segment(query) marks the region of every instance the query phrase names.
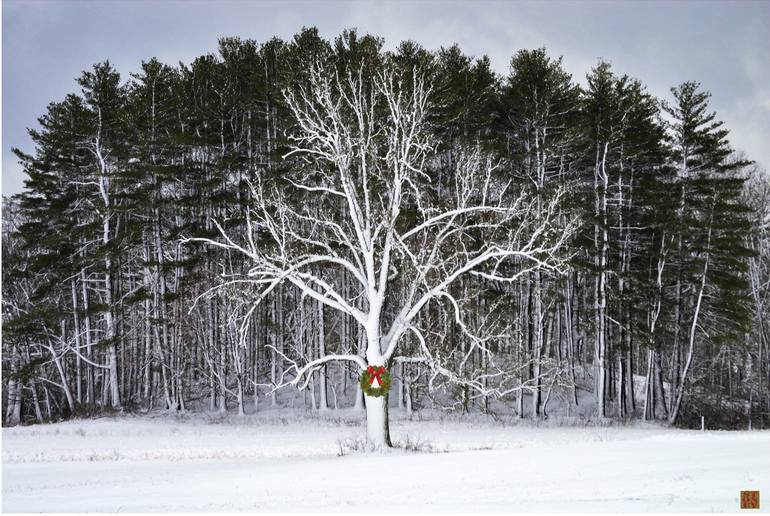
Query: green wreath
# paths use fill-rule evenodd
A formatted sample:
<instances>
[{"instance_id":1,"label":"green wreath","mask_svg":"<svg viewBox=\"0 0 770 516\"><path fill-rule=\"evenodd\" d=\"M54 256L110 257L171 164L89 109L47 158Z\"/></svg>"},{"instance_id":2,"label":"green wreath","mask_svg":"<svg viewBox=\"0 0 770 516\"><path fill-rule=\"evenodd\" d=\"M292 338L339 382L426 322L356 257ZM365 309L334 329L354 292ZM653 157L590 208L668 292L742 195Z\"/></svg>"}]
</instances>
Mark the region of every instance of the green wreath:
<instances>
[{"instance_id":1,"label":"green wreath","mask_svg":"<svg viewBox=\"0 0 770 516\"><path fill-rule=\"evenodd\" d=\"M379 397L387 395L391 386L392 378L389 372L382 366L369 366L361 375L359 381L361 388L366 395L372 397Z\"/></svg>"}]
</instances>

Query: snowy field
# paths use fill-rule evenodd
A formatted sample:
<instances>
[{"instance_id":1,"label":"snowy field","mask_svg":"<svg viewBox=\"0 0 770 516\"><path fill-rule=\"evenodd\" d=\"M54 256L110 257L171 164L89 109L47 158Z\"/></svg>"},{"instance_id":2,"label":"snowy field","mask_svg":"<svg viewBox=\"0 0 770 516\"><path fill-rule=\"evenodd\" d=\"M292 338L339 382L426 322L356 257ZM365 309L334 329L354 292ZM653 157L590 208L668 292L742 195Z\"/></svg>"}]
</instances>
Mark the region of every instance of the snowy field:
<instances>
[{"instance_id":1,"label":"snowy field","mask_svg":"<svg viewBox=\"0 0 770 516\"><path fill-rule=\"evenodd\" d=\"M2 508L3 512L148 511L370 511L374 507L387 512L418 511L670 511L737 512L740 489L756 489L770 494L770 432L704 432L666 429L654 426L559 426L554 423L507 425L486 420L445 420L436 416L410 419L394 413L391 436L402 448L371 454L353 449L362 432L358 416L348 411L326 416L298 415L287 410L245 417L185 416L121 417L2 429ZM764 513L770 504L762 500Z\"/></svg>"}]
</instances>

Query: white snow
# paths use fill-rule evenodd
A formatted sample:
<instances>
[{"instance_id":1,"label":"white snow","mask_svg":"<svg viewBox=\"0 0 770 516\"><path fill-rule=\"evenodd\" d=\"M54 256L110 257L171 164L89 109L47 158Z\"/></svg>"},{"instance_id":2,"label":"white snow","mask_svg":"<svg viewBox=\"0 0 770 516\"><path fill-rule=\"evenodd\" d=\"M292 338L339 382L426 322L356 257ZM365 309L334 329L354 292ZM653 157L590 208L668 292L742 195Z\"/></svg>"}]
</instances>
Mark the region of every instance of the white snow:
<instances>
[{"instance_id":1,"label":"white snow","mask_svg":"<svg viewBox=\"0 0 770 516\"><path fill-rule=\"evenodd\" d=\"M303 415L283 409L252 416L119 417L2 429L2 510L6 512L157 511L371 511L374 506L381 512L424 511L739 511L739 490L754 489L770 494L770 432L685 431L653 426L559 426L555 423L506 425L489 421L448 419L423 414L408 421L398 410L392 413L391 435L404 448L381 452L352 451L364 432L360 415L346 410L326 416Z\"/></svg>"}]
</instances>

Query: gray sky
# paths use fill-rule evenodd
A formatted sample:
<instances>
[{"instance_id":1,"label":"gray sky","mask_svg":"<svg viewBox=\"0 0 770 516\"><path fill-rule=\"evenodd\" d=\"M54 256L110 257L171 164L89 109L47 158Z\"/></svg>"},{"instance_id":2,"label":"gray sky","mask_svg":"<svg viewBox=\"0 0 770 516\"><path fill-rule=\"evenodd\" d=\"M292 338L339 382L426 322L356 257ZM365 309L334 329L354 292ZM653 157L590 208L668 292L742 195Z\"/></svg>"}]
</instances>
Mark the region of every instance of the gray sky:
<instances>
[{"instance_id":1,"label":"gray sky","mask_svg":"<svg viewBox=\"0 0 770 516\"><path fill-rule=\"evenodd\" d=\"M405 1L189 1L3 0L2 7L2 192L4 196L22 190L22 172L10 150L13 145L31 153L33 149L25 128L34 126L49 102L61 100L66 93L78 91L75 78L94 63L108 58L126 78L142 61L154 56L171 65L216 50L218 37L236 35L262 42L275 35L288 39L303 26L317 26L324 37L332 38L348 27L384 37L389 49L405 39L414 39L431 50L457 42L465 53L477 56L488 53L497 72L505 72L514 50L546 46L551 55L563 55L565 67L580 83L599 57L612 61L615 70L641 79L655 95L668 99L668 88L685 80L698 80L713 94L712 106L730 129L732 143L766 168L770 163L770 1L707 2L625 2Z\"/></svg>"}]
</instances>

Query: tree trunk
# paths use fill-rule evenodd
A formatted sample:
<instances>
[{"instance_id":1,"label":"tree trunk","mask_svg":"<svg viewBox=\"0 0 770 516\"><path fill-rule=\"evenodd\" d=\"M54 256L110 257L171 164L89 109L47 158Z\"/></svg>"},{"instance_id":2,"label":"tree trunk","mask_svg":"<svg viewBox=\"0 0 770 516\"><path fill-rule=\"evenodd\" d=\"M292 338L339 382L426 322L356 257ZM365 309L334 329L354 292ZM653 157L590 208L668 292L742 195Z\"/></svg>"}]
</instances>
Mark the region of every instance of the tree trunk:
<instances>
[{"instance_id":1,"label":"tree trunk","mask_svg":"<svg viewBox=\"0 0 770 516\"><path fill-rule=\"evenodd\" d=\"M533 352L533 374L534 388L532 398L532 415L534 419L540 416L541 398L540 384L543 344L543 319L542 308L541 275L540 271L536 271L533 275L534 276L533 287L531 292L534 323L532 327L533 331L533 340L532 344Z\"/></svg>"},{"instance_id":2,"label":"tree trunk","mask_svg":"<svg viewBox=\"0 0 770 516\"><path fill-rule=\"evenodd\" d=\"M604 144L602 159L597 164L597 176L602 180L601 193L597 200L597 210L601 217L601 232L597 226L595 230L595 238L601 233L601 244L599 248L598 267L599 273L596 283L596 298L595 302L596 318L596 350L597 374L596 381L597 415L603 419L606 415L606 389L607 385L606 374L607 361L606 356L607 351L606 336L606 291L608 242L607 219L607 202L608 174L605 168L608 144ZM597 194L599 188L597 179Z\"/></svg>"},{"instance_id":3,"label":"tree trunk","mask_svg":"<svg viewBox=\"0 0 770 516\"><path fill-rule=\"evenodd\" d=\"M367 440L377 447L391 447L392 445L389 432L388 397L388 396L377 397L365 396L367 423Z\"/></svg>"},{"instance_id":4,"label":"tree trunk","mask_svg":"<svg viewBox=\"0 0 770 516\"><path fill-rule=\"evenodd\" d=\"M682 374L680 383L674 403L670 412L668 420L670 424L674 424L678 416L685 389L687 376L691 365L694 353L694 341L701 307L705 289L709 263L709 257L707 253L701 278L701 282L699 290L692 322L690 327L688 353ZM711 231L709 230L707 249L710 245Z\"/></svg>"},{"instance_id":5,"label":"tree trunk","mask_svg":"<svg viewBox=\"0 0 770 516\"><path fill-rule=\"evenodd\" d=\"M81 269L80 273L81 279L81 292L83 301L84 321L84 333L86 344L86 355L90 360L92 357L92 343L90 319L89 311L90 307L89 300L85 269ZM89 364L86 369L87 370L86 389L86 402L93 406L96 398L95 383L95 376L93 366ZM81 257L85 257L83 251L81 251Z\"/></svg>"},{"instance_id":6,"label":"tree trunk","mask_svg":"<svg viewBox=\"0 0 770 516\"><path fill-rule=\"evenodd\" d=\"M325 333L324 308L322 303L318 302L317 304L318 331L319 358L323 358L326 354L325 345L325 341L326 337ZM324 411L329 411L327 392L327 378L326 365L323 365L319 371L319 389L320 393L319 400L319 410Z\"/></svg>"},{"instance_id":7,"label":"tree trunk","mask_svg":"<svg viewBox=\"0 0 770 516\"><path fill-rule=\"evenodd\" d=\"M8 382L6 417L6 424L9 426L14 426L19 424L21 419L21 394L22 388L21 383L13 377ZM19 359L16 353L16 347L11 348L11 374L17 374L19 367Z\"/></svg>"},{"instance_id":8,"label":"tree trunk","mask_svg":"<svg viewBox=\"0 0 770 516\"><path fill-rule=\"evenodd\" d=\"M354 408L357 412L365 409L364 399L364 395L360 385L359 378L360 377L356 376L356 391L355 395ZM358 354L362 354L363 350L365 349L364 344L364 332L359 329L358 342Z\"/></svg>"},{"instance_id":9,"label":"tree trunk","mask_svg":"<svg viewBox=\"0 0 770 516\"><path fill-rule=\"evenodd\" d=\"M411 416L413 413L413 409L411 389L411 383L410 379L405 377L405 381L403 387L404 394L405 400L405 404L404 408L407 416Z\"/></svg>"},{"instance_id":10,"label":"tree trunk","mask_svg":"<svg viewBox=\"0 0 770 516\"><path fill-rule=\"evenodd\" d=\"M33 406L35 411L36 419L38 423L43 423L43 417L38 397L37 390L37 386L35 381L31 381L29 386L32 394Z\"/></svg>"},{"instance_id":11,"label":"tree trunk","mask_svg":"<svg viewBox=\"0 0 770 516\"><path fill-rule=\"evenodd\" d=\"M648 366L645 383L645 390L644 407L642 416L643 420L649 420L654 418L654 392L652 384L653 380L653 369L654 359L653 354L655 353L653 349L648 349Z\"/></svg>"},{"instance_id":12,"label":"tree trunk","mask_svg":"<svg viewBox=\"0 0 770 516\"><path fill-rule=\"evenodd\" d=\"M78 405L82 403L82 370L81 359L82 347L80 333L80 326L78 314L76 284L74 277L71 282L71 296L73 311L75 344L77 349L76 360L76 397Z\"/></svg>"}]
</instances>

